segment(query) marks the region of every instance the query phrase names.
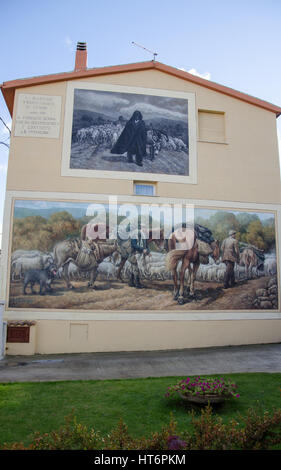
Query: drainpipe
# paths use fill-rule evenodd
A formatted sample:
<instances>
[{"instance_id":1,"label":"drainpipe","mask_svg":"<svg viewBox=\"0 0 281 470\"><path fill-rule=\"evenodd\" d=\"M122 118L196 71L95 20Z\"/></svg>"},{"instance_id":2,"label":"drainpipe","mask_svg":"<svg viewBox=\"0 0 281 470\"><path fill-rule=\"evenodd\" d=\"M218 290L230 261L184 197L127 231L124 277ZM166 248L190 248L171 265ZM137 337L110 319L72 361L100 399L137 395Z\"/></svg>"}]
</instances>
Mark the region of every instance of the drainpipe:
<instances>
[{"instance_id":1,"label":"drainpipe","mask_svg":"<svg viewBox=\"0 0 281 470\"><path fill-rule=\"evenodd\" d=\"M4 300L0 300L0 360L4 359L5 354L6 342L7 326L7 322L3 321L3 315L4 307L5 303Z\"/></svg>"}]
</instances>

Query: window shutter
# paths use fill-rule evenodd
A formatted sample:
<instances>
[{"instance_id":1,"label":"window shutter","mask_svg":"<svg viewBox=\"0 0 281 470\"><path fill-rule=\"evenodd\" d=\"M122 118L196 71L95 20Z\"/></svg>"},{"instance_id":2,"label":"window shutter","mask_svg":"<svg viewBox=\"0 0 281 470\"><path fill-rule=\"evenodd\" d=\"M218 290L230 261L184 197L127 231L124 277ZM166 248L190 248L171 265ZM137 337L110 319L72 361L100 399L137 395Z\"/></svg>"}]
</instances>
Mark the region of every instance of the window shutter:
<instances>
[{"instance_id":1,"label":"window shutter","mask_svg":"<svg viewBox=\"0 0 281 470\"><path fill-rule=\"evenodd\" d=\"M222 112L208 111L200 110L198 111L199 131L199 139L203 141L225 143L225 114Z\"/></svg>"}]
</instances>

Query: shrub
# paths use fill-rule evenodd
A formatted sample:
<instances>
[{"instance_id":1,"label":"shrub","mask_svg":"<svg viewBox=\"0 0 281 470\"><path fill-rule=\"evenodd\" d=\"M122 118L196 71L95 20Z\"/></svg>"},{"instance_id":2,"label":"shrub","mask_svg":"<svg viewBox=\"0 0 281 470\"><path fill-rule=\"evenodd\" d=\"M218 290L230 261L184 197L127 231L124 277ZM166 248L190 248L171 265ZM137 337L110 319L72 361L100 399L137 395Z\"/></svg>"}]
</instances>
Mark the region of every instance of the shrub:
<instances>
[{"instance_id":1,"label":"shrub","mask_svg":"<svg viewBox=\"0 0 281 470\"><path fill-rule=\"evenodd\" d=\"M212 413L212 407L209 405L202 409L199 417L196 417L192 411L192 417L193 433L189 437L187 448L189 450L232 450L240 447L240 434L241 432L236 421L232 420L228 424L223 424L222 418Z\"/></svg>"},{"instance_id":2,"label":"shrub","mask_svg":"<svg viewBox=\"0 0 281 470\"><path fill-rule=\"evenodd\" d=\"M23 444L13 444L10 446L5 446L6 449L17 450L24 450L22 449L34 450L92 450L101 448L103 440L98 432L94 431L94 429L87 429L87 427L78 423L76 418L72 412L70 415L65 418L65 425L60 428L59 430L48 433L40 434L39 432L35 433L31 444L26 448L24 448Z\"/></svg>"},{"instance_id":3,"label":"shrub","mask_svg":"<svg viewBox=\"0 0 281 470\"><path fill-rule=\"evenodd\" d=\"M239 416L240 422L233 419L226 424L223 424L222 418L217 416L212 413L212 409L209 405L201 410L201 415L196 418L192 412L192 421L194 432L188 437L186 449L191 450L265 450L274 446L281 444L281 409L275 410L271 416L267 411L259 414L257 410L251 409L248 410L246 416Z\"/></svg>"},{"instance_id":4,"label":"shrub","mask_svg":"<svg viewBox=\"0 0 281 470\"><path fill-rule=\"evenodd\" d=\"M257 410L251 408L245 417L241 416L239 417L244 425L241 435L241 447L246 450L250 449L257 450L261 449L263 450L281 443L281 409L275 410L272 416L268 411L262 413L258 413Z\"/></svg>"},{"instance_id":5,"label":"shrub","mask_svg":"<svg viewBox=\"0 0 281 470\"><path fill-rule=\"evenodd\" d=\"M271 416L268 412L259 413L253 409L249 409L245 417L239 416L240 421L232 420L227 423L223 423L222 418L212 413L212 409L209 405L202 409L199 417L192 413L192 432L178 432L177 425L172 415L168 425L163 427L161 431L147 437L137 438L130 436L126 425L121 419L116 427L104 438L93 429L87 429L83 424L78 424L76 418L71 415L67 418L65 425L58 430L41 435L37 433L30 446L26 447L21 443L16 443L9 445L4 445L1 449L18 450L73 450L77 449L92 450L212 450L265 450L281 444L281 409L275 410Z\"/></svg>"}]
</instances>

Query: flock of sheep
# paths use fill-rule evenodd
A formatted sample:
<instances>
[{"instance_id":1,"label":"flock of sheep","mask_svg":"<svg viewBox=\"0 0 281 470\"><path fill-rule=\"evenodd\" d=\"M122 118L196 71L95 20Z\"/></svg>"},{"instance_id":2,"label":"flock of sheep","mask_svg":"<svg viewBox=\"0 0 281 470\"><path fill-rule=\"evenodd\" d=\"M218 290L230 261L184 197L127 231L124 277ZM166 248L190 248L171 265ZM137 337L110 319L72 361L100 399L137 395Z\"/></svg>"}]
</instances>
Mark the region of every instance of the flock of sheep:
<instances>
[{"instance_id":1,"label":"flock of sheep","mask_svg":"<svg viewBox=\"0 0 281 470\"><path fill-rule=\"evenodd\" d=\"M167 280L172 279L171 272L167 271L165 265L165 254L155 252L145 258L141 255L138 255L138 263L141 274L144 279L157 280ZM209 264L200 264L199 268L196 275L196 279L199 281L210 282L223 282L226 266L224 262L215 263L213 259L209 257ZM273 254L266 256L263 270L258 270L254 267L252 273L253 277L268 276L276 275L277 269L276 256ZM240 266L236 264L235 267L235 277L237 280L246 278L246 273L245 266ZM130 266L127 262L124 267L124 274L126 278L130 273ZM189 273L186 269L185 276L186 280L188 280ZM178 273L181 268L181 263L178 263Z\"/></svg>"},{"instance_id":2,"label":"flock of sheep","mask_svg":"<svg viewBox=\"0 0 281 470\"><path fill-rule=\"evenodd\" d=\"M11 280L15 281L23 278L25 273L30 269L45 269L55 261L52 252L44 253L37 250L28 251L24 250L17 250L12 254L11 263ZM151 252L149 256L137 255L139 268L142 279L163 281L172 279L171 273L166 271L165 262L165 253ZM197 281L212 282L222 282L226 268L224 263L220 262L217 265L210 256L209 258L209 264L200 264L196 277ZM112 257L107 257L98 267L98 279L105 280L115 280L121 259L116 259L113 261ZM268 276L274 276L277 272L276 254L267 254L265 258L264 269L260 270L253 268L253 277ZM80 272L78 267L71 261L68 266L68 274L70 279L75 280L82 280L86 277L87 279L87 274ZM237 280L242 279L246 277L245 267L235 264L235 276ZM123 279L129 279L131 271L131 264L126 260L122 273ZM57 279L62 278L62 267L57 272ZM188 269L185 275L188 280ZM179 262L178 271L182 266Z\"/></svg>"},{"instance_id":3,"label":"flock of sheep","mask_svg":"<svg viewBox=\"0 0 281 470\"><path fill-rule=\"evenodd\" d=\"M93 145L93 152L98 151L111 149L116 142L125 126L120 123L105 123L107 124L96 125L79 129L76 134L76 138L79 145ZM164 134L152 132L154 130L147 130L147 144L154 146L156 155L162 148L170 151L187 151L187 147L181 138L168 136Z\"/></svg>"}]
</instances>

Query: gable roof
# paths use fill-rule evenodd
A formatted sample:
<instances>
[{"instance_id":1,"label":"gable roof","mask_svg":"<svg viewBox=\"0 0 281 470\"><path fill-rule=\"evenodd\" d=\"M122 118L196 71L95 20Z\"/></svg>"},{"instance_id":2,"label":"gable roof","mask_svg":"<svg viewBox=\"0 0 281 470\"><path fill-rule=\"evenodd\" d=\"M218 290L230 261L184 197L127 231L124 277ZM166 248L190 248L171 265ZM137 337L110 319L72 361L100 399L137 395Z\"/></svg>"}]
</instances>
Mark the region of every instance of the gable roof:
<instances>
[{"instance_id":1,"label":"gable roof","mask_svg":"<svg viewBox=\"0 0 281 470\"><path fill-rule=\"evenodd\" d=\"M91 68L83 70L60 73L21 79L4 82L0 87L11 116L12 117L15 92L16 88L21 88L38 85L63 81L80 79L98 76L155 69L168 74L224 94L275 113L277 118L281 113L281 107L236 90L202 78L181 70L156 61L149 61L145 62L140 62L136 63L98 68Z\"/></svg>"}]
</instances>

